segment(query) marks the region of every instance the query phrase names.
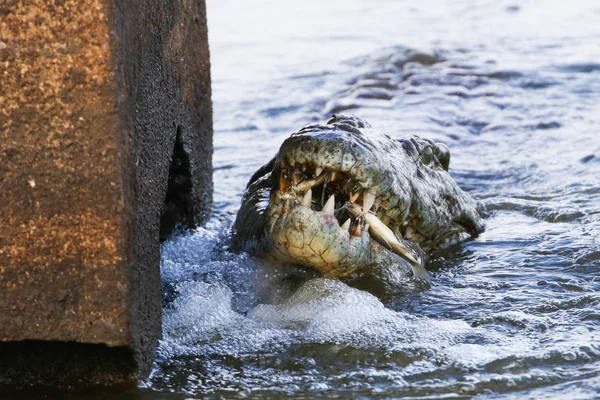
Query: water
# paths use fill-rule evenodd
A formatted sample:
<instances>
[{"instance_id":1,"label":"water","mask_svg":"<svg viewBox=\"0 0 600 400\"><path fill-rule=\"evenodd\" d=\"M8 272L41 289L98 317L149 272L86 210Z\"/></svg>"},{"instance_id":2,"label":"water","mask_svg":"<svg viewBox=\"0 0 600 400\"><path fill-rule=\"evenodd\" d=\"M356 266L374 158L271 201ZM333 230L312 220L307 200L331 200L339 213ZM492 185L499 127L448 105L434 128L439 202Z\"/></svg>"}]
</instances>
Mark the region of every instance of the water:
<instances>
[{"instance_id":1,"label":"water","mask_svg":"<svg viewBox=\"0 0 600 400\"><path fill-rule=\"evenodd\" d=\"M165 288L164 331L153 373L139 393L146 398L234 397L271 398L283 397L447 398L600 398L600 23L600 4L594 1L373 1L365 0L281 2L275 1L208 0L215 118L215 215L205 227L163 244L162 273ZM450 173L486 207L486 231L478 238L435 254L429 264L435 286L425 291L407 287L390 292L351 287L342 282L310 278L297 291L294 283L307 279L299 273L227 251L227 238L248 177L276 152L282 140L298 128L341 111L352 112L368 120L375 128L396 136L416 134L449 144L452 154Z\"/></svg>"}]
</instances>

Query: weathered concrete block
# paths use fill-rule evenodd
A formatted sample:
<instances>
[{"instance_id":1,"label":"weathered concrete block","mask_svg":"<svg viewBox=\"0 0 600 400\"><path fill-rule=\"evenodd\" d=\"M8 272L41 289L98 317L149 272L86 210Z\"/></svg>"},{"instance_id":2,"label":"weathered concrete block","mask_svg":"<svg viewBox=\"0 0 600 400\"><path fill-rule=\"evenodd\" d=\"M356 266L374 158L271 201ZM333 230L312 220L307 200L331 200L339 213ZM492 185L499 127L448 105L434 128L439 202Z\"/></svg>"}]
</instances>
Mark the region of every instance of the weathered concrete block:
<instances>
[{"instance_id":1,"label":"weathered concrete block","mask_svg":"<svg viewBox=\"0 0 600 400\"><path fill-rule=\"evenodd\" d=\"M4 0L0 5L0 213L0 343L0 387L25 387L33 385L72 386L132 385L147 371L160 333L161 298L159 267L159 237L164 237L178 224L191 226L199 223L210 209L212 198L212 119L205 0Z\"/></svg>"}]
</instances>

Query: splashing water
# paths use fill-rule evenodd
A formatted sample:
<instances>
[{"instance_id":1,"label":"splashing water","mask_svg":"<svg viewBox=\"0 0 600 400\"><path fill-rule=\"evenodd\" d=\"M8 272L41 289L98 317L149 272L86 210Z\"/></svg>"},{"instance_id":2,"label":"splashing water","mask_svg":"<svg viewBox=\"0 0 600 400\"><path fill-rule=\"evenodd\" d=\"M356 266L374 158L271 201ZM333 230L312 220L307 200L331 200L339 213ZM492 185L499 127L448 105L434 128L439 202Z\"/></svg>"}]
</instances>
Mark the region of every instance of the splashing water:
<instances>
[{"instance_id":1,"label":"splashing water","mask_svg":"<svg viewBox=\"0 0 600 400\"><path fill-rule=\"evenodd\" d=\"M209 2L215 117L215 216L205 227L163 243L161 268L165 292L164 331L153 373L144 386L148 399L155 391L184 393L188 397L354 397L469 398L477 394L495 398L597 398L600 388L600 293L600 63L600 8L592 1L558 2L444 2L436 0L421 6L404 2L353 0L326 3L310 0L298 5L232 1ZM341 111L354 113L368 120L375 128L397 136L416 134L449 144L452 154L450 171L460 185L478 199L486 209L486 231L476 239L434 254L428 265L435 286L424 292L408 285L391 292L320 278L309 272L282 267L228 251L226 240L245 185L251 174L275 153L283 139L296 129Z\"/></svg>"}]
</instances>

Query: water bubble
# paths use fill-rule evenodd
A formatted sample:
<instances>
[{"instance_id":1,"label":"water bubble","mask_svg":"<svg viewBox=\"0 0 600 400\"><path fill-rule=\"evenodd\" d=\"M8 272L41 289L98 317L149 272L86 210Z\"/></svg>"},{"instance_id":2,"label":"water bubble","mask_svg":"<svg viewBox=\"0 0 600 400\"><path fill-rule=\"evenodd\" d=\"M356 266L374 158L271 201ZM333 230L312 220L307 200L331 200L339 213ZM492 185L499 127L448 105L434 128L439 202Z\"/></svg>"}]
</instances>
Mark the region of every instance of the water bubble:
<instances>
[{"instance_id":1,"label":"water bubble","mask_svg":"<svg viewBox=\"0 0 600 400\"><path fill-rule=\"evenodd\" d=\"M329 387L326 383L318 382L310 385L309 390L314 391L325 391L329 389Z\"/></svg>"},{"instance_id":2,"label":"water bubble","mask_svg":"<svg viewBox=\"0 0 600 400\"><path fill-rule=\"evenodd\" d=\"M470 384L466 385L465 386L464 384L459 387L458 391L463 394L474 394L475 392L475 386Z\"/></svg>"}]
</instances>

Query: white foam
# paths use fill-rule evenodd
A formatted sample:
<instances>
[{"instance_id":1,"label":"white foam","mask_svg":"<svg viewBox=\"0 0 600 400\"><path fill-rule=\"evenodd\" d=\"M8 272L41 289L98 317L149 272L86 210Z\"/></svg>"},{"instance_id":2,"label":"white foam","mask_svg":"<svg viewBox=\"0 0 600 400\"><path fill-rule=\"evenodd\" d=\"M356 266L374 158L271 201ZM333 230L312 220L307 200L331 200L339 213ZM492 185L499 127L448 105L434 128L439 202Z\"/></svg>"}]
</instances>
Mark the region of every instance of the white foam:
<instances>
[{"instance_id":1,"label":"white foam","mask_svg":"<svg viewBox=\"0 0 600 400\"><path fill-rule=\"evenodd\" d=\"M525 336L509 338L484 327L473 327L463 320L420 316L388 308L375 296L334 279L318 278L305 281L298 289L288 279L292 274L296 280L306 279L293 268L271 265L243 254L232 254L217 247L221 236L218 227L214 230L201 229L163 245L163 280L171 284L175 297L164 310L164 330L158 353L159 357L152 376L161 377L161 363L180 357L203 360L215 380L197 384L196 390L209 390L220 387L230 387L237 379L227 377L236 369L219 363L222 357L234 357L239 360L260 360L264 354L284 355L299 346L308 350L309 358L294 358L294 362L314 363L323 354L313 346L323 346L334 358L351 348L358 352L356 357L380 357L389 356L412 360L401 368L383 371L363 369L340 372L336 379L360 382L364 379L385 380L401 388L410 376L439 371L441 364L468 371L504 357L519 356L535 356L534 342ZM286 387L298 383L297 378L276 367L246 367L242 387L260 389L268 382ZM310 378L316 389L328 386L314 378Z\"/></svg>"},{"instance_id":2,"label":"white foam","mask_svg":"<svg viewBox=\"0 0 600 400\"><path fill-rule=\"evenodd\" d=\"M228 287L222 284L208 284L200 282L182 282L176 286L180 294L164 312L163 320L164 330L163 334L165 338L174 339L177 343L191 345L208 340L219 330L242 322L243 317L234 311L231 306L232 292Z\"/></svg>"},{"instance_id":3,"label":"white foam","mask_svg":"<svg viewBox=\"0 0 600 400\"><path fill-rule=\"evenodd\" d=\"M208 262L213 256L213 252L218 243L220 237L219 233L219 226L215 229L199 228L195 230L169 239L162 244L161 249L161 276L163 281L176 282L191 278L193 274L201 269L202 265Z\"/></svg>"}]
</instances>

